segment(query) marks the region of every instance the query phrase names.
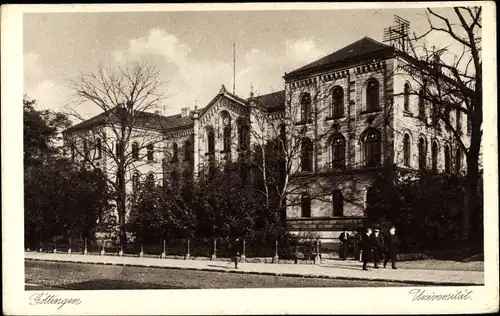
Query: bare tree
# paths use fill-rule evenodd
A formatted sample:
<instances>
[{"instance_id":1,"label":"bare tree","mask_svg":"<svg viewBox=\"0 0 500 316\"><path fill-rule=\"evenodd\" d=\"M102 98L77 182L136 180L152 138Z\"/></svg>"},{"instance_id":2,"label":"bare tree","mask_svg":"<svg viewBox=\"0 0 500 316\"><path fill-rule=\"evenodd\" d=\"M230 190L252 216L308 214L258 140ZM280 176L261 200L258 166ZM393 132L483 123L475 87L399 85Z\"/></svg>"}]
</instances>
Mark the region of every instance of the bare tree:
<instances>
[{"instance_id":1,"label":"bare tree","mask_svg":"<svg viewBox=\"0 0 500 316\"><path fill-rule=\"evenodd\" d=\"M101 66L95 71L81 74L72 84L74 92L72 102L68 108L69 114L83 121L66 131L65 140L73 158L77 157L85 166L102 169L114 195L118 214L120 234L120 243L123 248L126 244L126 221L127 197L126 184L130 181L135 181L135 172L143 166L148 165L147 169L152 173L161 172L161 159L154 151L162 153L161 142L164 136L165 122L159 114L153 111L160 109L161 104L167 97L166 90L163 83L159 78L159 72L155 66L142 62L114 70L105 68ZM102 113L86 121L76 108L79 106L97 106Z\"/></svg>"},{"instance_id":2,"label":"bare tree","mask_svg":"<svg viewBox=\"0 0 500 316\"><path fill-rule=\"evenodd\" d=\"M482 88L482 79L481 34L482 30L481 7L453 7L453 14L448 16L440 13L433 9L428 8L426 12L429 28L424 34L410 38L411 48L403 52L405 62L401 63L401 69L410 74L418 86L411 92L418 95L421 102L432 105L430 120L424 115L419 115L422 124L447 131L457 148L456 159L460 159L461 153L465 153L467 169L465 185L467 194L466 212L464 218L466 229L470 225L470 229L483 224L469 225L471 221L475 221L480 210L480 202L477 188L480 176L480 153L482 137L482 119L483 111ZM435 34L441 34L451 41L453 46L461 47L461 51L456 53L449 47L428 47L428 37ZM467 131L463 132L460 117L466 117ZM453 122L450 118L450 113L456 118Z\"/></svg>"}]
</instances>

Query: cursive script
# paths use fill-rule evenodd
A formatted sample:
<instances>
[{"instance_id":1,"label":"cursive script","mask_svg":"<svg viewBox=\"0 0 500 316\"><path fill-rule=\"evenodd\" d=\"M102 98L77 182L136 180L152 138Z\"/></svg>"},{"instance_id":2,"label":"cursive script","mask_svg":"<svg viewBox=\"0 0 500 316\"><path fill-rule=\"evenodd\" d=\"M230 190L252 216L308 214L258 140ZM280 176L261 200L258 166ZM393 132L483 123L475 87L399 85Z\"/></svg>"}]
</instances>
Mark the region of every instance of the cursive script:
<instances>
[{"instance_id":1,"label":"cursive script","mask_svg":"<svg viewBox=\"0 0 500 316\"><path fill-rule=\"evenodd\" d=\"M45 304L58 305L58 309L61 309L64 305L69 304L78 305L82 303L82 301L78 298L60 298L55 294L43 292L39 293L33 294L29 297L30 301L30 305L40 305Z\"/></svg>"},{"instance_id":2,"label":"cursive script","mask_svg":"<svg viewBox=\"0 0 500 316\"><path fill-rule=\"evenodd\" d=\"M413 295L412 301L430 301L453 300L472 300L471 294L474 293L470 290L458 290L454 292L444 293L437 293L429 291L422 289L413 289L409 291L409 295Z\"/></svg>"}]
</instances>

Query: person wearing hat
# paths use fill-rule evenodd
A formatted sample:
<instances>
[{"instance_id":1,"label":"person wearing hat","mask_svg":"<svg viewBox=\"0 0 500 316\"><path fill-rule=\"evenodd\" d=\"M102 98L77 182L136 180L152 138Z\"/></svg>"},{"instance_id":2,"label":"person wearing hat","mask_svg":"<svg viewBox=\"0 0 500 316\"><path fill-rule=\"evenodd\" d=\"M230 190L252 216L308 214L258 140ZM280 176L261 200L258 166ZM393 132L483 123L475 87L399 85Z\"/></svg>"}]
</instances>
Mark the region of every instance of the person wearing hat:
<instances>
[{"instance_id":1,"label":"person wearing hat","mask_svg":"<svg viewBox=\"0 0 500 316\"><path fill-rule=\"evenodd\" d=\"M367 262L371 260L372 246L371 238L372 232L371 228L367 228L365 232L362 234L360 244L360 249L362 252L363 270L368 270L367 267Z\"/></svg>"},{"instance_id":2,"label":"person wearing hat","mask_svg":"<svg viewBox=\"0 0 500 316\"><path fill-rule=\"evenodd\" d=\"M378 270L378 264L381 258L381 254L384 248L384 242L382 236L380 235L380 231L377 227L377 229L374 229L374 233L372 236L372 244L373 254L374 268Z\"/></svg>"},{"instance_id":3,"label":"person wearing hat","mask_svg":"<svg viewBox=\"0 0 500 316\"><path fill-rule=\"evenodd\" d=\"M340 243L340 257L342 260L346 260L348 253L348 249L350 240L350 236L346 230L344 229L342 233L341 233L339 237Z\"/></svg>"},{"instance_id":4,"label":"person wearing hat","mask_svg":"<svg viewBox=\"0 0 500 316\"><path fill-rule=\"evenodd\" d=\"M397 248L399 241L395 233L396 229L393 225L389 231L389 235L386 237L385 242L385 257L383 266L386 267L387 263L390 258L392 265L392 269L397 269L396 266L396 258Z\"/></svg>"}]
</instances>

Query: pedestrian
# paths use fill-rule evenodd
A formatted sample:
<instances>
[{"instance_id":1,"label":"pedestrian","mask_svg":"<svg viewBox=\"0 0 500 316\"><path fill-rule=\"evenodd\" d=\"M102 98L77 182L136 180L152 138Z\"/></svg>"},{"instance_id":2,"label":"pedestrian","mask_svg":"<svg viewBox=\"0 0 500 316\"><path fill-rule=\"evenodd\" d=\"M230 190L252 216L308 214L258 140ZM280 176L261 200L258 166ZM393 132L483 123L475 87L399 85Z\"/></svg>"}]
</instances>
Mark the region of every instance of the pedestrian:
<instances>
[{"instance_id":1,"label":"pedestrian","mask_svg":"<svg viewBox=\"0 0 500 316\"><path fill-rule=\"evenodd\" d=\"M239 238L238 238L231 240L229 244L229 248L231 256L231 258L234 264L234 268L237 269L238 269L238 258L240 254L239 251Z\"/></svg>"},{"instance_id":2,"label":"pedestrian","mask_svg":"<svg viewBox=\"0 0 500 316\"><path fill-rule=\"evenodd\" d=\"M385 242L385 250L384 269L386 266L390 258L392 265L392 269L397 269L396 266L396 258L397 248L399 241L396 235L396 229L393 225L389 231L389 235L386 237Z\"/></svg>"},{"instance_id":3,"label":"pedestrian","mask_svg":"<svg viewBox=\"0 0 500 316\"><path fill-rule=\"evenodd\" d=\"M344 229L342 233L341 233L339 237L340 243L340 257L342 260L346 260L348 254L348 250L350 239L350 235Z\"/></svg>"},{"instance_id":4,"label":"pedestrian","mask_svg":"<svg viewBox=\"0 0 500 316\"><path fill-rule=\"evenodd\" d=\"M378 264L381 259L381 254L383 253L384 247L384 241L381 235L380 236L380 231L379 229L375 229L373 234L372 237L372 248L373 256L374 268L378 270Z\"/></svg>"},{"instance_id":5,"label":"pedestrian","mask_svg":"<svg viewBox=\"0 0 500 316\"><path fill-rule=\"evenodd\" d=\"M367 228L365 233L363 233L362 237L361 235L360 248L362 252L363 270L368 270L367 268L367 264L371 259L372 245L371 240L371 236L372 232L371 228Z\"/></svg>"}]
</instances>

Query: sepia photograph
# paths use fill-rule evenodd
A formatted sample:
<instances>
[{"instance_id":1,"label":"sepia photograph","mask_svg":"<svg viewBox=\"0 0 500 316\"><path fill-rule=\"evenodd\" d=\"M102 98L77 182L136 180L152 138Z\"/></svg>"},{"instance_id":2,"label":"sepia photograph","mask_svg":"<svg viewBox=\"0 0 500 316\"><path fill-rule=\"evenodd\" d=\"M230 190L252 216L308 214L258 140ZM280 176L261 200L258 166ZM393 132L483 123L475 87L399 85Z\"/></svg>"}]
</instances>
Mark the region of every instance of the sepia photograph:
<instances>
[{"instance_id":1,"label":"sepia photograph","mask_svg":"<svg viewBox=\"0 0 500 316\"><path fill-rule=\"evenodd\" d=\"M2 113L2 145L19 140L17 157L2 162L2 170L18 164L12 176L4 175L1 183L16 180L16 185L1 195L22 199L4 206L1 214L17 212L16 223L5 216L2 227L19 225L15 245L3 239L3 249L14 247L20 277L15 279L23 307L12 308L10 313L105 314L293 313L436 312L439 304L447 312L469 305L468 312L498 311L498 234L496 103L494 3L353 4L321 6L246 4L162 5L16 6L16 38L19 67L2 70L2 95L9 69L17 70L20 84L8 107L20 117L14 121ZM377 310L358 305L373 292L385 299L371 301ZM98 308L97 297L112 297L118 306ZM166 299L176 308L153 309ZM391 300L401 301L401 309L391 309ZM199 296L199 308L186 298ZM2 20L9 16L9 6L2 8ZM2 97L2 112L8 106Z\"/></svg>"}]
</instances>

